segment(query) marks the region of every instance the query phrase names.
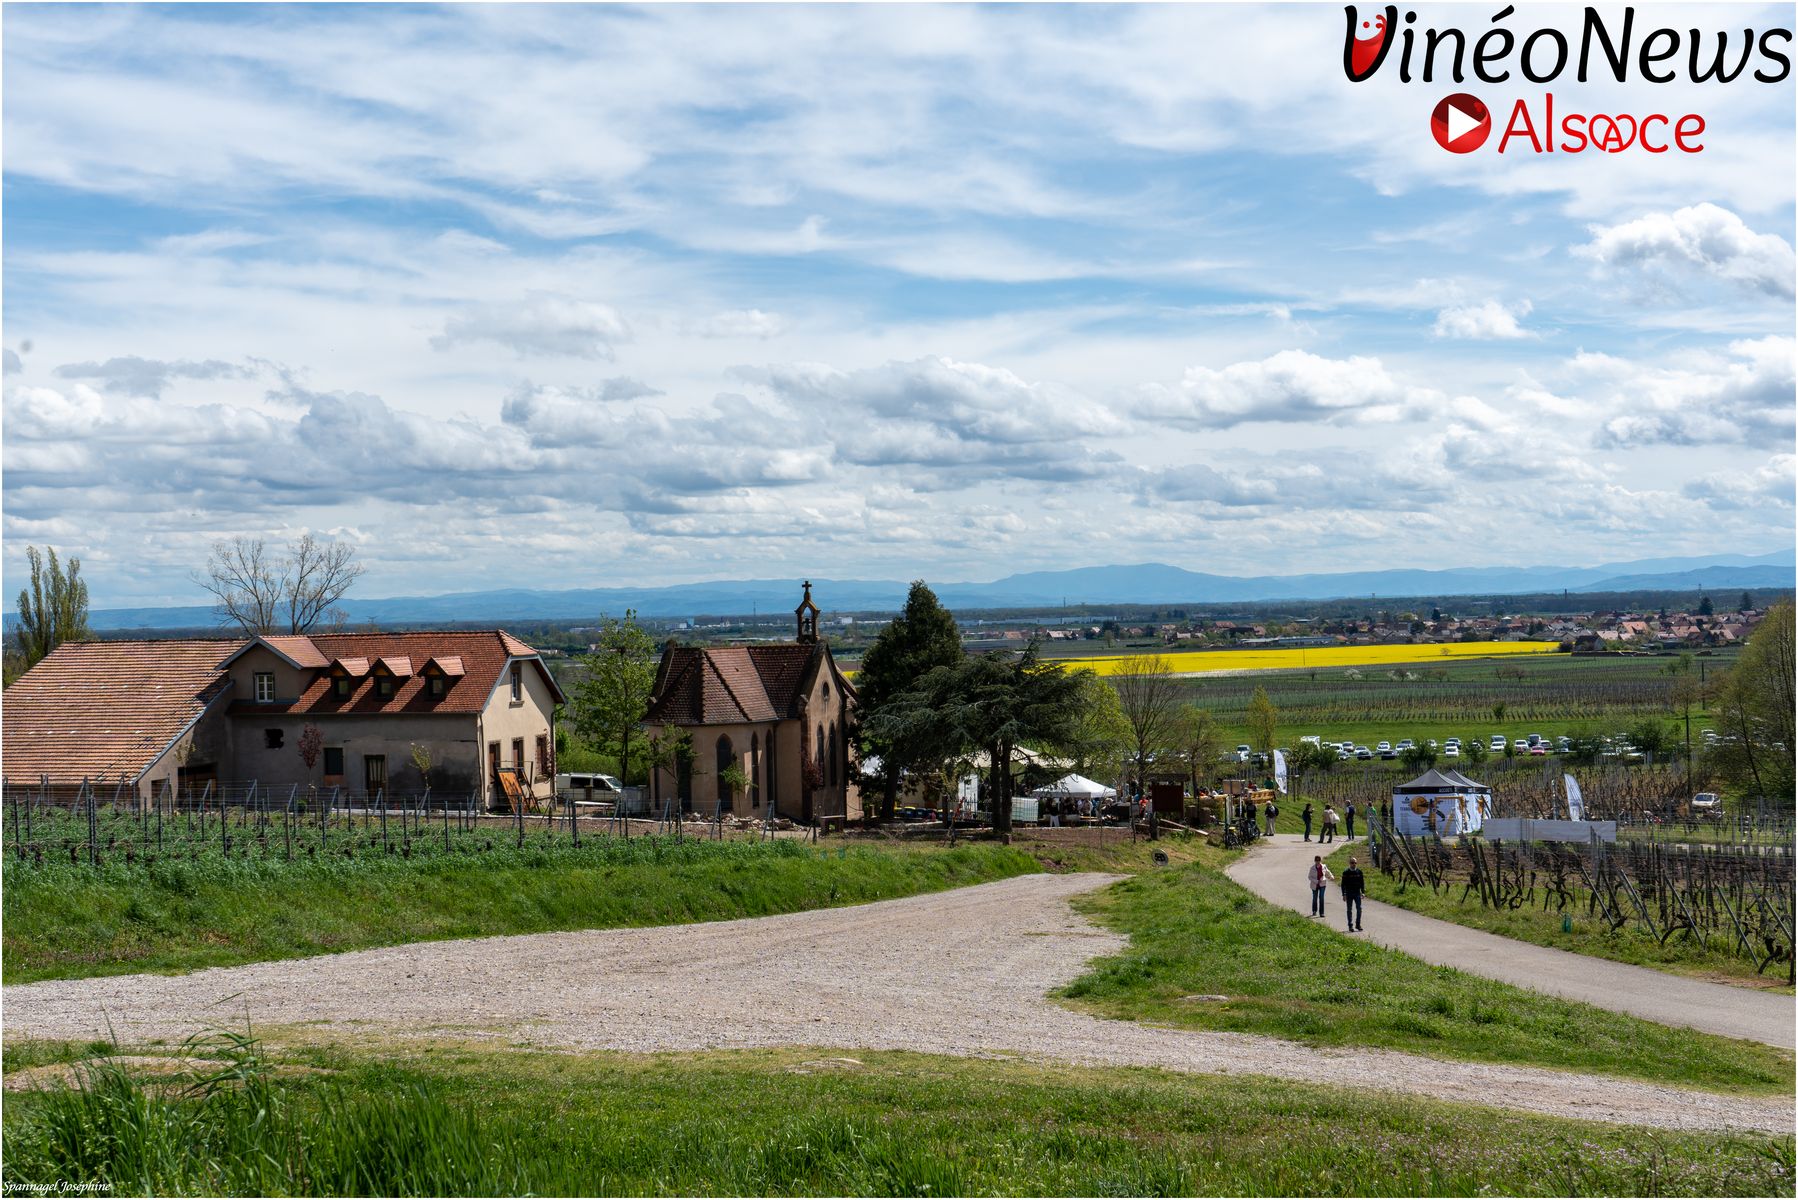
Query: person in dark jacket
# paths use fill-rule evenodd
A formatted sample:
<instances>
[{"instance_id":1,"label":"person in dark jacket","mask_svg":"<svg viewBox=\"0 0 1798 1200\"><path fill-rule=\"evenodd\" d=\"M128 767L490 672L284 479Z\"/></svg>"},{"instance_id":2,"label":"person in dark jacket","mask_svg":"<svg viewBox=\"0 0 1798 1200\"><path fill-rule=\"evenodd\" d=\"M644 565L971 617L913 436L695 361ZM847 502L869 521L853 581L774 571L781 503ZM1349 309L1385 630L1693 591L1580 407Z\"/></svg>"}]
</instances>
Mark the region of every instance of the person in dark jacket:
<instances>
[{"instance_id":1,"label":"person in dark jacket","mask_svg":"<svg viewBox=\"0 0 1798 1200\"><path fill-rule=\"evenodd\" d=\"M1354 802L1350 800L1345 809L1346 827L1346 836L1348 840L1353 840L1355 833L1355 826L1356 810Z\"/></svg>"},{"instance_id":2,"label":"person in dark jacket","mask_svg":"<svg viewBox=\"0 0 1798 1200\"><path fill-rule=\"evenodd\" d=\"M1304 841L1310 843L1313 820L1313 805L1307 801L1300 814L1304 829Z\"/></svg>"},{"instance_id":3,"label":"person in dark jacket","mask_svg":"<svg viewBox=\"0 0 1798 1200\"><path fill-rule=\"evenodd\" d=\"M1349 932L1362 932L1361 923L1365 885L1364 875L1355 858L1351 856L1348 867L1344 872L1340 881L1341 891L1345 904Z\"/></svg>"}]
</instances>

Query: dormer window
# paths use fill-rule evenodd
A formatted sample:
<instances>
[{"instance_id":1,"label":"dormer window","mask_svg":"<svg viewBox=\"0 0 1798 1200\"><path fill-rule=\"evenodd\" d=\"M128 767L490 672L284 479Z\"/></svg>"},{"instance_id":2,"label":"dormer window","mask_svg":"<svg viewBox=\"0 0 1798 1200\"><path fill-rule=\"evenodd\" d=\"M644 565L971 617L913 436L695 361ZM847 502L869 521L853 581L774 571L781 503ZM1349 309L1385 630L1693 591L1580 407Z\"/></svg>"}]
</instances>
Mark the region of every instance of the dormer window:
<instances>
[{"instance_id":1,"label":"dormer window","mask_svg":"<svg viewBox=\"0 0 1798 1200\"><path fill-rule=\"evenodd\" d=\"M346 676L339 676L333 680L335 695L340 698L346 698L351 694L352 680Z\"/></svg>"},{"instance_id":2,"label":"dormer window","mask_svg":"<svg viewBox=\"0 0 1798 1200\"><path fill-rule=\"evenodd\" d=\"M443 697L446 693L446 679L440 675L431 675L429 679L429 694L434 697Z\"/></svg>"},{"instance_id":3,"label":"dormer window","mask_svg":"<svg viewBox=\"0 0 1798 1200\"><path fill-rule=\"evenodd\" d=\"M272 703L275 699L275 677L273 672L259 672L254 672L254 698L256 703Z\"/></svg>"},{"instance_id":4,"label":"dormer window","mask_svg":"<svg viewBox=\"0 0 1798 1200\"><path fill-rule=\"evenodd\" d=\"M394 691L395 681L392 676L383 674L376 678L376 690L379 695L385 697L393 695Z\"/></svg>"}]
</instances>

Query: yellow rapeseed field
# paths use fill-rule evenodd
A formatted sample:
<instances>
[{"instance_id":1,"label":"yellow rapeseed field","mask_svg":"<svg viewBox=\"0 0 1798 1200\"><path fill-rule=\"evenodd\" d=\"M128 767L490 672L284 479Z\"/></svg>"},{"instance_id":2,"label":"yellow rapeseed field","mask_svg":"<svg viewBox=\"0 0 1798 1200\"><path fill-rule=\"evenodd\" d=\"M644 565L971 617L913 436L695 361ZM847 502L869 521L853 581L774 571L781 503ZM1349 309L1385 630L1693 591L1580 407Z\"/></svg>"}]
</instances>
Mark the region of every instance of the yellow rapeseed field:
<instances>
[{"instance_id":1,"label":"yellow rapeseed field","mask_svg":"<svg viewBox=\"0 0 1798 1200\"><path fill-rule=\"evenodd\" d=\"M1380 645L1231 650L1141 652L1145 654L1161 653L1176 673L1245 672L1281 669L1312 669L1428 663L1445 659L1465 659L1555 652L1556 642L1487 642L1448 643L1437 645ZM1089 668L1101 675L1116 674L1124 664L1141 654L1064 658L1069 666Z\"/></svg>"}]
</instances>

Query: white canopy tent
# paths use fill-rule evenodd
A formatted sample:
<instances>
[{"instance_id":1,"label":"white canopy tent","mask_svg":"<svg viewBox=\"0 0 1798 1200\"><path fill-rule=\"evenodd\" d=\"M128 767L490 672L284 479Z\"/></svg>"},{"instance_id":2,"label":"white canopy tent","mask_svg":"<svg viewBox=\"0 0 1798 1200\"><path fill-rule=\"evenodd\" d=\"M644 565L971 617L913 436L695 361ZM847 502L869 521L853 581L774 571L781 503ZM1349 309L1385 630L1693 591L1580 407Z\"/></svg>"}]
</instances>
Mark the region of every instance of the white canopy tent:
<instances>
[{"instance_id":1,"label":"white canopy tent","mask_svg":"<svg viewBox=\"0 0 1798 1200\"><path fill-rule=\"evenodd\" d=\"M1410 836L1433 834L1439 837L1451 837L1479 831L1491 810L1492 789L1452 770L1431 770L1393 789L1393 818L1396 832Z\"/></svg>"},{"instance_id":2,"label":"white canopy tent","mask_svg":"<svg viewBox=\"0 0 1798 1200\"><path fill-rule=\"evenodd\" d=\"M1118 794L1116 790L1077 774L1070 774L1055 782L1035 790L1030 794L1039 799L1064 798L1114 799Z\"/></svg>"}]
</instances>

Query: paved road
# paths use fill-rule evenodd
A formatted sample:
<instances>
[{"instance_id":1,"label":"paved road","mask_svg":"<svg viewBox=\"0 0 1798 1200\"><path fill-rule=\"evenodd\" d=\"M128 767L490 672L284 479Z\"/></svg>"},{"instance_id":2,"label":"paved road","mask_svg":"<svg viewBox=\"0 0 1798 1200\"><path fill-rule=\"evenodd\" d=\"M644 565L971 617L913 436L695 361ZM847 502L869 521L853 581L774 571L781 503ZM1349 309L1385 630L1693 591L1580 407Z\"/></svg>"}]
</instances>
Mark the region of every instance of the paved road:
<instances>
[{"instance_id":1,"label":"paved road","mask_svg":"<svg viewBox=\"0 0 1798 1200\"><path fill-rule=\"evenodd\" d=\"M1368 900L1365 905L1363 936L1430 962L1650 1020L1793 1049L1798 1006L1793 996L1695 980L1663 972L1526 943ZM1310 898L1305 875L1314 854L1338 849L1304 842L1300 834L1283 834L1261 841L1226 871L1230 877L1269 901L1303 914L1309 912ZM1339 891L1331 885L1326 910L1329 927L1341 931L1344 911Z\"/></svg>"},{"instance_id":2,"label":"paved road","mask_svg":"<svg viewBox=\"0 0 1798 1200\"><path fill-rule=\"evenodd\" d=\"M1111 882L1115 876L1046 874L880 903L755 919L647 929L589 931L427 943L168 976L140 975L5 987L5 1036L84 1039L109 1034L128 1044L248 1020L270 1040L300 1042L337 1037L495 1039L550 1048L661 1051L796 1045L1159 1067L1165 1070L1283 1078L1320 1086L1362 1087L1595 1120L1671 1128L1791 1130L1792 1097L1750 1099L1539 1068L1427 1059L1377 1049L1313 1048L1269 1037L1181 1030L1095 1017L1048 1002L1048 993L1081 974L1090 959L1122 950L1123 940L1074 914L1067 898Z\"/></svg>"}]
</instances>

